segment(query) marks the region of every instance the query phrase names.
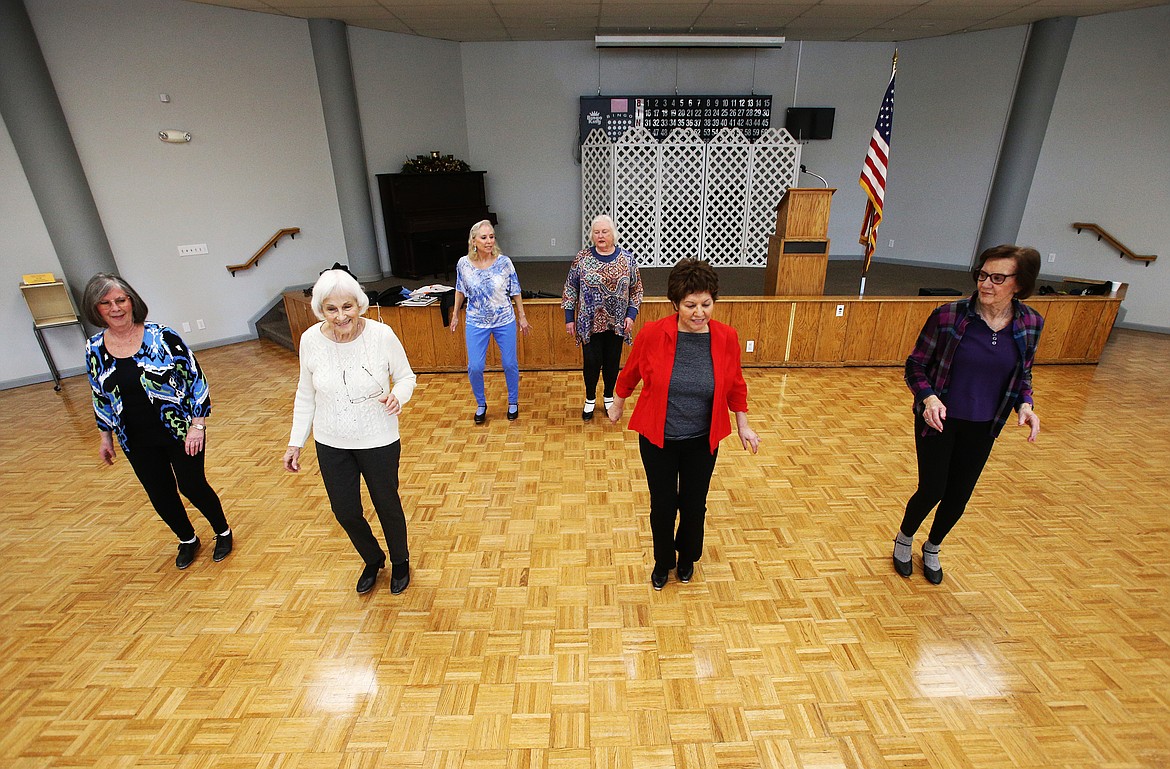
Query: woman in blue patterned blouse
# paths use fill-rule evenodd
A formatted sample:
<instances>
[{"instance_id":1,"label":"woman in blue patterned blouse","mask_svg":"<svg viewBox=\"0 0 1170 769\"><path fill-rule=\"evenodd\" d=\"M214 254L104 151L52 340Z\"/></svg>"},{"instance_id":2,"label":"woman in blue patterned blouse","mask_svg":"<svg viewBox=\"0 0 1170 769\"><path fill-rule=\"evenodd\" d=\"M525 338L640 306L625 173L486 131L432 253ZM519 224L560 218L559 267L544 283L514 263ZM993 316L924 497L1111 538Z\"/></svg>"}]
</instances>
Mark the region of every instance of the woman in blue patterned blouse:
<instances>
[{"instance_id":1,"label":"woman in blue patterned blouse","mask_svg":"<svg viewBox=\"0 0 1170 769\"><path fill-rule=\"evenodd\" d=\"M1018 413L1016 425L1029 428L1028 441L1036 441L1041 421L1033 410L1031 371L1044 319L1021 301L1032 295L1040 268L1040 256L1035 248L1001 245L982 252L971 272L977 289L973 296L937 307L930 315L905 366L905 380L914 397L915 436L918 470L918 488L907 504L901 525L894 542L893 561L896 571L906 578L912 574L912 538L932 509L937 508L927 541L922 546L923 575L933 584L941 583L943 574L939 558L940 545L962 515L991 451L995 440L1013 411Z\"/></svg>"},{"instance_id":2,"label":"woman in blue patterned blouse","mask_svg":"<svg viewBox=\"0 0 1170 769\"><path fill-rule=\"evenodd\" d=\"M614 389L620 366L623 344L632 344L632 331L643 294L643 287L635 255L617 244L618 235L613 219L607 215L598 215L591 223L591 246L582 249L571 263L562 295L566 331L582 347L585 394L581 419L588 421L593 419L597 382L602 377L604 405L607 410L614 400Z\"/></svg>"},{"instance_id":3,"label":"woman in blue patterned blouse","mask_svg":"<svg viewBox=\"0 0 1170 769\"><path fill-rule=\"evenodd\" d=\"M494 338L501 355L508 394L507 419L514 420L519 416L519 371L517 351L517 325L526 336L531 330L524 312L519 281L511 260L499 251L491 221L483 220L470 227L468 253L457 263L456 296L449 323L452 334L457 328L460 308L466 306L465 338L468 362L468 378L478 407L473 417L476 425L486 422L487 404L484 387L484 374L489 339Z\"/></svg>"},{"instance_id":4,"label":"woman in blue patterned blouse","mask_svg":"<svg viewBox=\"0 0 1170 769\"><path fill-rule=\"evenodd\" d=\"M206 420L212 410L208 386L192 352L172 328L146 321L148 306L131 286L115 274L99 273L89 280L83 295L83 310L90 323L103 329L89 339L86 349L86 362L97 425L101 433L99 456L108 465L115 461L114 434L156 511L179 539L176 567L183 570L192 563L201 545L179 495L180 491L205 516L215 535L214 562L222 561L232 551L232 535L219 498L205 477Z\"/></svg>"}]
</instances>

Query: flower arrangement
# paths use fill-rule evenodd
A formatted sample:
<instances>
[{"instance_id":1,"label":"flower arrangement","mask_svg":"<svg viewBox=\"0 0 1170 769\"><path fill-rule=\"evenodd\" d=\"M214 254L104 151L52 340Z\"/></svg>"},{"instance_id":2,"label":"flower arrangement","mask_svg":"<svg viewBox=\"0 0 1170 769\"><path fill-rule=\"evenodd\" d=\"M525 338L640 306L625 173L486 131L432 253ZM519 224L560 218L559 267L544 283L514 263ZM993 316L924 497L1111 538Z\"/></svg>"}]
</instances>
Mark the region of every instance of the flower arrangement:
<instances>
[{"instance_id":1,"label":"flower arrangement","mask_svg":"<svg viewBox=\"0 0 1170 769\"><path fill-rule=\"evenodd\" d=\"M412 159L407 160L402 167L402 172L408 174L450 172L465 172L471 170L469 165L451 155L443 155L438 151L432 151L429 156L419 155Z\"/></svg>"}]
</instances>

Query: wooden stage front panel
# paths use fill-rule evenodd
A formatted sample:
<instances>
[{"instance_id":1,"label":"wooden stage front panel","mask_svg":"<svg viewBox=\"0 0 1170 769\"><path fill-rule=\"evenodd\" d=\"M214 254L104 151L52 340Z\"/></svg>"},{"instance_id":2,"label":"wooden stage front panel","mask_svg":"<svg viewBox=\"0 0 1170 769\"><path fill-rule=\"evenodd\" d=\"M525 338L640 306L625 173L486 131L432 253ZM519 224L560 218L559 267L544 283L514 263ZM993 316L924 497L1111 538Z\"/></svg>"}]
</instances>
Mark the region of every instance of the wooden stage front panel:
<instances>
[{"instance_id":1,"label":"wooden stage front panel","mask_svg":"<svg viewBox=\"0 0 1170 769\"><path fill-rule=\"evenodd\" d=\"M812 367L902 365L931 310L955 297L816 297L732 297L718 300L714 318L737 328L742 345L754 341L754 352L742 352L745 367ZM1044 316L1046 323L1038 354L1038 363L1097 364L1125 295L1125 286L1115 296L1058 296L1036 297L1026 302ZM401 338L416 372L453 372L465 370L466 362L462 329L453 334L444 324L438 304L428 307L371 307L366 315L390 325ZM581 354L573 339L567 334L559 299L525 300L524 305L533 333L520 337L518 354L522 370L571 370L581 367ZM294 343L298 344L302 332L316 322L308 298L299 290L283 294ZM644 298L635 328L673 312L668 299ZM489 346L488 368L500 366L495 345Z\"/></svg>"}]
</instances>

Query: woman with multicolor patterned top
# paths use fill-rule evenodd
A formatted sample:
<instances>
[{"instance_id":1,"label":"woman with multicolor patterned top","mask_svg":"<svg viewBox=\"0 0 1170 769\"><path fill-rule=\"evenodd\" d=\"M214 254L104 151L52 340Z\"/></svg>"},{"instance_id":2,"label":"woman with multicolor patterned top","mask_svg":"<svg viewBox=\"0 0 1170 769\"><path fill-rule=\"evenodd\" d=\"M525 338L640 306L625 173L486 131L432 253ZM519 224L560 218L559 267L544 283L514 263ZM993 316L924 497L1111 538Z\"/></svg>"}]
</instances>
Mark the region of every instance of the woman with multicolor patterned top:
<instances>
[{"instance_id":1,"label":"woman with multicolor patterned top","mask_svg":"<svg viewBox=\"0 0 1170 769\"><path fill-rule=\"evenodd\" d=\"M621 358L623 344L632 344L632 331L643 294L643 287L635 256L628 250L617 245L618 234L612 218L606 215L599 215L591 223L592 246L580 250L571 264L565 284L562 298L567 332L582 347L585 394L582 419L588 421L594 417L596 386L600 376L604 382L603 398L606 410L612 404Z\"/></svg>"},{"instance_id":2,"label":"woman with multicolor patterned top","mask_svg":"<svg viewBox=\"0 0 1170 769\"><path fill-rule=\"evenodd\" d=\"M501 355L508 395L507 419L518 419L519 373L517 346L517 326L526 336L531 328L525 316L517 273L511 260L500 252L491 222L483 219L471 227L468 243L468 254L460 259L456 268L456 295L449 325L452 334L456 330L460 308L466 306L465 338L468 362L468 378L478 406L473 418L476 425L486 422L487 405L484 387L484 373L489 340L494 338Z\"/></svg>"},{"instance_id":3,"label":"woman with multicolor patterned top","mask_svg":"<svg viewBox=\"0 0 1170 769\"><path fill-rule=\"evenodd\" d=\"M206 420L212 410L208 386L193 353L173 329L147 321L148 306L131 286L115 274L99 273L89 280L83 295L83 310L89 323L102 329L87 341L85 357L97 425L101 433L99 456L109 466L115 461L114 435L157 513L179 539L176 567L183 570L191 565L201 544L188 517L179 491L205 516L215 535L214 562L223 561L233 549L232 535L219 498L205 477Z\"/></svg>"},{"instance_id":4,"label":"woman with multicolor patterned top","mask_svg":"<svg viewBox=\"0 0 1170 769\"><path fill-rule=\"evenodd\" d=\"M971 297L937 307L927 320L905 365L905 380L914 397L914 426L919 486L906 505L904 516L894 541L893 562L896 572L904 577L912 576L912 538L932 509L937 505L929 535L921 550L924 576L933 585L944 579L939 557L941 543L963 514L996 439L1014 410L1017 414L1016 425L1028 428L1027 441L1036 441L1041 421L1033 410L1032 367L1043 326L1043 316L1020 301L1032 295L1040 269L1040 256L1035 248L1003 245L982 251L971 273L977 289Z\"/></svg>"}]
</instances>

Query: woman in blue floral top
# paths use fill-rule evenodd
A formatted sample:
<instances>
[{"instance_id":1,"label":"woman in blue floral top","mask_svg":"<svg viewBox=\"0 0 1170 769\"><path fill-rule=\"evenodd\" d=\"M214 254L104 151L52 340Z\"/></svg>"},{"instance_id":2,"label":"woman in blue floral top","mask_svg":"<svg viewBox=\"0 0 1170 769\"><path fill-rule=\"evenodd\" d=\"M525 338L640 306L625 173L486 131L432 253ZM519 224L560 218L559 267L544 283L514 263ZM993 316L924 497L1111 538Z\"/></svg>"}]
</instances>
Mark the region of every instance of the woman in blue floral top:
<instances>
[{"instance_id":1,"label":"woman in blue floral top","mask_svg":"<svg viewBox=\"0 0 1170 769\"><path fill-rule=\"evenodd\" d=\"M531 330L524 312L519 281L511 260L500 252L491 222L483 219L471 227L468 244L468 254L460 259L456 268L457 273L455 302L450 319L450 330L455 332L461 307L466 306L465 338L468 362L468 376L477 407L474 417L475 424L483 424L486 420L487 404L484 387L484 373L489 340L494 337L501 356L508 394L507 419L514 420L519 416L519 372L517 348L517 325L526 336Z\"/></svg>"},{"instance_id":2,"label":"woman in blue floral top","mask_svg":"<svg viewBox=\"0 0 1170 769\"><path fill-rule=\"evenodd\" d=\"M215 535L214 562L222 561L232 550L232 535L219 498L207 480L204 472L206 424L211 408L208 386L192 352L173 329L146 320L148 306L131 286L115 274L99 273L88 282L83 297L83 310L90 323L103 329L89 339L86 348L86 364L97 425L101 433L99 456L108 465L115 461L114 434L156 511L179 539L176 567L183 570L192 563L201 545L179 495L180 491L206 517Z\"/></svg>"}]
</instances>

